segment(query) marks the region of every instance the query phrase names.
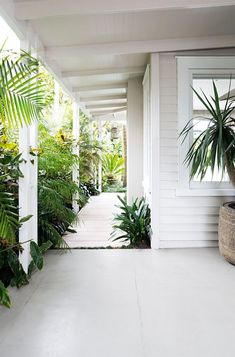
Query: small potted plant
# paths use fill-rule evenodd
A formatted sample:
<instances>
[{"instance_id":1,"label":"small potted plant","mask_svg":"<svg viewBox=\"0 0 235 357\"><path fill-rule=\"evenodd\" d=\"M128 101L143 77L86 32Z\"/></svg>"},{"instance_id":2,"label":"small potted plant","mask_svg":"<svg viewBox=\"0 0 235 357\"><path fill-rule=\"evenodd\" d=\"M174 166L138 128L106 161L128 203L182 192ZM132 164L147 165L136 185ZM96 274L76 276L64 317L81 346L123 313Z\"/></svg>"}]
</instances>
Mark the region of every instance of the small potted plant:
<instances>
[{"instance_id":1,"label":"small potted plant","mask_svg":"<svg viewBox=\"0 0 235 357\"><path fill-rule=\"evenodd\" d=\"M220 98L218 92L215 82L213 80L213 96L207 96L202 90L202 95L194 89L193 90L199 100L203 105L209 115L209 122L207 126L193 142L186 155L185 162L190 168L190 177L199 176L202 181L209 167L213 173L217 168L222 174L227 173L232 184L235 188L235 120L233 116L235 109L234 103L231 99L232 95L230 90L231 82L229 88L226 98ZM219 249L224 258L231 263L235 265L235 202L227 202L220 208L219 227ZM183 129L180 135L184 140L189 134L195 125L192 118Z\"/></svg>"}]
</instances>

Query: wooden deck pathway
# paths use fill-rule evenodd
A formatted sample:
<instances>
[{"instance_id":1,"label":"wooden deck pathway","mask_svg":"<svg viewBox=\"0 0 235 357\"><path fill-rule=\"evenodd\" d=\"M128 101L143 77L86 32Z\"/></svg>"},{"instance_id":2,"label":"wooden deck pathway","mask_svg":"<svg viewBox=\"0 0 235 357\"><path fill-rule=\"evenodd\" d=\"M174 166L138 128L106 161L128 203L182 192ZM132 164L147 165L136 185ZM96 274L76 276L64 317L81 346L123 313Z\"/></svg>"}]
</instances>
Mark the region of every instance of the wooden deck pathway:
<instances>
[{"instance_id":1,"label":"wooden deck pathway","mask_svg":"<svg viewBox=\"0 0 235 357\"><path fill-rule=\"evenodd\" d=\"M124 244L117 243L110 240L110 235L113 230L112 228L112 224L114 216L118 211L117 205L119 205L118 194L114 193L102 193L98 196L92 196L89 202L79 213L78 222L74 228L78 233L70 233L65 236L65 240L71 248L76 248L85 247L89 248L100 247L106 247L110 246L115 247L119 247ZM123 198L123 194L121 194Z\"/></svg>"}]
</instances>

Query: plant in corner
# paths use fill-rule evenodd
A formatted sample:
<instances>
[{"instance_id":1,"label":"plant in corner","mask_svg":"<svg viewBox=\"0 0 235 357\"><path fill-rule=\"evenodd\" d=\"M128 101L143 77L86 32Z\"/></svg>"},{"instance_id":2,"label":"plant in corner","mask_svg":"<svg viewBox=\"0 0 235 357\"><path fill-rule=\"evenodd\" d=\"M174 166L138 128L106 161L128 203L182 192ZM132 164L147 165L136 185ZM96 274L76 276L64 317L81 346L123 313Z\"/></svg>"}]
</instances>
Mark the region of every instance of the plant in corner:
<instances>
[{"instance_id":1,"label":"plant in corner","mask_svg":"<svg viewBox=\"0 0 235 357\"><path fill-rule=\"evenodd\" d=\"M213 96L209 97L202 91L202 95L194 89L193 90L197 97L203 105L210 116L206 118L209 122L207 126L193 142L186 155L185 162L191 169L190 177L199 176L201 180L205 177L208 167L214 173L215 169L219 170L223 176L226 171L232 184L235 186L235 120L233 117L235 107L230 98L230 94L231 80L229 90L226 96L226 100L222 103L215 83L213 80ZM235 233L234 229L235 217L235 202L227 202L220 208L219 229L219 245L220 251L227 261L235 264ZM192 118L183 129L180 135L184 140L190 133L194 126Z\"/></svg>"},{"instance_id":2,"label":"plant in corner","mask_svg":"<svg viewBox=\"0 0 235 357\"><path fill-rule=\"evenodd\" d=\"M124 199L119 196L118 197L121 203L118 207L121 212L115 216L113 226L114 230L110 237L115 241L119 240L122 242L129 242L129 246L139 248L145 248L150 246L151 226L151 212L149 206L146 202L144 197L137 199L129 206Z\"/></svg>"}]
</instances>

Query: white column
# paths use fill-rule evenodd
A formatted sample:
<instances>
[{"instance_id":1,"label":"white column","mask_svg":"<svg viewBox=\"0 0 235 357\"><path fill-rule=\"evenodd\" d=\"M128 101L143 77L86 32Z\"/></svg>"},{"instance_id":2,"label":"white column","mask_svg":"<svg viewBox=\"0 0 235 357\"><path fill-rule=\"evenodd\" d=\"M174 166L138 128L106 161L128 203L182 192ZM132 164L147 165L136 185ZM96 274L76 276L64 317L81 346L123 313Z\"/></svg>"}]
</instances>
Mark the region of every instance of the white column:
<instances>
[{"instance_id":1,"label":"white column","mask_svg":"<svg viewBox=\"0 0 235 357\"><path fill-rule=\"evenodd\" d=\"M75 101L73 104L73 139L74 141L73 152L75 155L79 156L79 148L80 128L80 123L79 106L78 102ZM72 178L74 182L78 185L79 185L79 165L77 164L78 165L74 165L72 172ZM79 210L79 206L77 200L79 198L79 194L78 193L74 196L73 201L73 208L77 213Z\"/></svg>"},{"instance_id":2,"label":"white column","mask_svg":"<svg viewBox=\"0 0 235 357\"><path fill-rule=\"evenodd\" d=\"M37 156L30 155L30 150L37 147L38 127L38 122L34 122L29 126L23 125L19 132L19 150L22 154L23 162L19 165L24 177L19 179L19 212L20 218L30 215L33 217L28 221L24 223L19 232L19 242L22 243L29 240L34 240L37 244L38 240L38 161ZM30 251L30 243L26 243L22 245L24 249L20 256L20 261L26 273L31 260ZM28 40L21 42L21 49L32 53L33 57L37 57L37 42L35 39L34 47L32 50Z\"/></svg>"},{"instance_id":3,"label":"white column","mask_svg":"<svg viewBox=\"0 0 235 357\"><path fill-rule=\"evenodd\" d=\"M100 150L100 158L98 166L98 191L101 192L102 192L102 150ZM102 142L102 122L100 119L98 122L98 130L99 134L98 138L100 146L101 146Z\"/></svg>"},{"instance_id":4,"label":"white column","mask_svg":"<svg viewBox=\"0 0 235 357\"><path fill-rule=\"evenodd\" d=\"M143 98L142 77L138 77L136 78L132 78L128 80L127 105L127 199L129 203L136 198L143 196L143 188L142 184L143 180Z\"/></svg>"},{"instance_id":5,"label":"white column","mask_svg":"<svg viewBox=\"0 0 235 357\"><path fill-rule=\"evenodd\" d=\"M29 152L30 146L30 142L29 140L30 136L30 132L29 128L24 125L19 132L19 151L22 155L23 162L20 164L20 168L24 177L19 179L19 212L20 218L25 217L32 213L30 208L31 200L31 180L30 178L32 173L31 171L30 156ZM33 238L31 235L31 231L32 219L23 224L19 231L19 243L23 243ZM30 254L29 243L25 243L23 246L23 252L21 253L19 258L24 270L27 272L30 261Z\"/></svg>"},{"instance_id":6,"label":"white column","mask_svg":"<svg viewBox=\"0 0 235 357\"><path fill-rule=\"evenodd\" d=\"M59 115L59 102L60 86L58 82L54 79L54 100L52 112L52 117L53 125L56 127L58 127Z\"/></svg>"},{"instance_id":7,"label":"white column","mask_svg":"<svg viewBox=\"0 0 235 357\"><path fill-rule=\"evenodd\" d=\"M151 222L152 232L151 247L157 249L159 248L159 241L160 209L160 187L159 189L160 181L159 173L160 159L160 103L159 99L160 95L159 80L159 53L151 54L150 61L150 80L151 84L150 89L150 100L151 142L151 176L151 203L152 201L151 210Z\"/></svg>"}]
</instances>

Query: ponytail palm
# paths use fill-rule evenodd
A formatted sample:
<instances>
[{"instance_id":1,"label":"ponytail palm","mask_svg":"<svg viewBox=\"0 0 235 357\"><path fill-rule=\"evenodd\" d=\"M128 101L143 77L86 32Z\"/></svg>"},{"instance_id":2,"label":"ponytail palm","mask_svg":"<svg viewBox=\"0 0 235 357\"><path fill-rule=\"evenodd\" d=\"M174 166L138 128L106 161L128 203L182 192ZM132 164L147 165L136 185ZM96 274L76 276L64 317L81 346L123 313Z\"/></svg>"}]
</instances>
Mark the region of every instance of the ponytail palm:
<instances>
[{"instance_id":1,"label":"ponytail palm","mask_svg":"<svg viewBox=\"0 0 235 357\"><path fill-rule=\"evenodd\" d=\"M184 162L191 167L191 178L198 175L202 181L205 176L207 169L210 168L213 174L216 169L221 170L223 174L226 170L232 183L235 187L235 120L233 116L235 108L233 103L230 99L230 88L225 101L221 102L215 82L213 80L213 96L208 97L204 92L200 93L193 89L194 92L207 111L208 117L203 118L209 122L207 126L194 141L188 151ZM192 123L194 119L191 119L184 128L180 134L183 138L184 141L196 124Z\"/></svg>"}]
</instances>

